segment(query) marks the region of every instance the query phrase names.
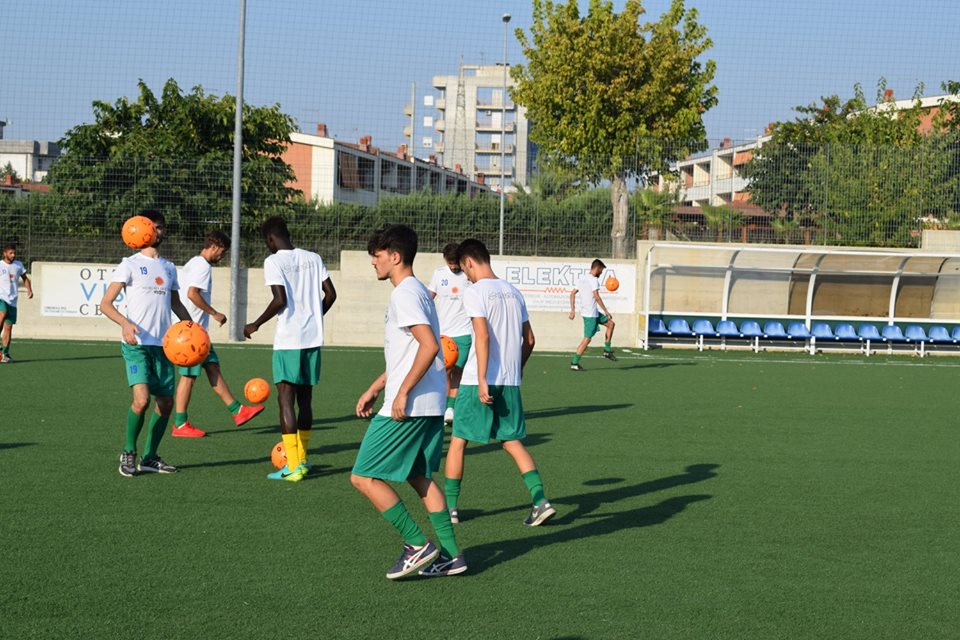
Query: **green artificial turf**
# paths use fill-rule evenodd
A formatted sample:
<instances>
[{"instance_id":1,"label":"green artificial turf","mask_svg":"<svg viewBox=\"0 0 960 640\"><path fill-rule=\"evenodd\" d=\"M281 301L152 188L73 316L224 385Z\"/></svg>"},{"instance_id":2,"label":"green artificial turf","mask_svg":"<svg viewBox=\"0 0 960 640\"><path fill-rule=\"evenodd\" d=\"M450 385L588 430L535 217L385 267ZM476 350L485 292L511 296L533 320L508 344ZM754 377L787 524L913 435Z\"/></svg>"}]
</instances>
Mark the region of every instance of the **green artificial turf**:
<instances>
[{"instance_id":1,"label":"green artificial turf","mask_svg":"<svg viewBox=\"0 0 960 640\"><path fill-rule=\"evenodd\" d=\"M366 422L352 417L357 397L383 368L382 353L375 349L326 349L321 383L316 390L312 461L320 466L299 485L267 481L270 448L279 440L275 397L264 415L237 429L202 377L195 388L190 421L211 434L202 440L165 439L159 452L180 474L123 478L117 472L129 397L117 344L16 341L13 364L0 366L0 638L585 638L954 638L960 625L957 603L960 536L960 453L956 390L960 363L954 359L654 351L607 362L594 353L584 359L585 373L570 372L566 354L536 354L528 364L524 382L529 448L541 469L546 491L559 515L541 529L522 526L530 498L510 458L495 445L469 448L457 532L471 568L463 577L393 583L383 577L401 551L397 534L349 484L349 474ZM264 348L217 345L226 378L237 394L250 376L270 377L270 351ZM424 512L411 489L400 490L415 519L432 535Z\"/></svg>"}]
</instances>

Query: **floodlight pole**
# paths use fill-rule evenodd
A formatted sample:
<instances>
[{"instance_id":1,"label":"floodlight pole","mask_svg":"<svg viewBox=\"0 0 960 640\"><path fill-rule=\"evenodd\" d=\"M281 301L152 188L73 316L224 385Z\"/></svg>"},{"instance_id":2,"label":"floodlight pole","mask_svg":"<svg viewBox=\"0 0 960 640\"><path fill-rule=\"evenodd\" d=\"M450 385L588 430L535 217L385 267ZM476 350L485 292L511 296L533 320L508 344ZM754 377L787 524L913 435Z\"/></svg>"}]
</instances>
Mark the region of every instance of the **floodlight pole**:
<instances>
[{"instance_id":1,"label":"floodlight pole","mask_svg":"<svg viewBox=\"0 0 960 640\"><path fill-rule=\"evenodd\" d=\"M499 220L499 248L498 255L503 255L504 243L504 221L505 199L505 155L506 113L508 101L507 94L507 44L508 24L511 19L511 14L503 14L501 19L504 25L503 46L503 61L502 94L501 133L500 146L501 150L500 167L500 197Z\"/></svg>"},{"instance_id":2,"label":"floodlight pole","mask_svg":"<svg viewBox=\"0 0 960 640\"><path fill-rule=\"evenodd\" d=\"M237 82L235 104L235 121L233 167L231 240L231 273L229 333L232 340L238 341L243 339L242 330L243 323L240 317L240 261L241 227L240 218L241 202L242 146L244 63L244 49L246 0L240 0L240 15L237 63Z\"/></svg>"}]
</instances>

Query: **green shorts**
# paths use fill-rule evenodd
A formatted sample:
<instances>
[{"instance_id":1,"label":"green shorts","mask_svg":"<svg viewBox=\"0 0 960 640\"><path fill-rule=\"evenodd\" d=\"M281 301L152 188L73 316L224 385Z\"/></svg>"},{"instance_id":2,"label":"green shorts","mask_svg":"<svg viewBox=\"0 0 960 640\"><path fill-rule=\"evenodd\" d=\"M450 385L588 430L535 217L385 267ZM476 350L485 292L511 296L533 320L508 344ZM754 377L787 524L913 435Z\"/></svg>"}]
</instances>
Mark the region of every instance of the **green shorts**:
<instances>
[{"instance_id":1,"label":"green shorts","mask_svg":"<svg viewBox=\"0 0 960 640\"><path fill-rule=\"evenodd\" d=\"M602 314L601 313L599 316L593 317L583 317L584 335L585 338L591 338L599 331L599 327L606 324L610 318Z\"/></svg>"},{"instance_id":2,"label":"green shorts","mask_svg":"<svg viewBox=\"0 0 960 640\"><path fill-rule=\"evenodd\" d=\"M313 347L306 349L274 350L272 360L273 383L285 382L301 386L312 386L318 383L321 370L321 347Z\"/></svg>"},{"instance_id":3,"label":"green shorts","mask_svg":"<svg viewBox=\"0 0 960 640\"><path fill-rule=\"evenodd\" d=\"M421 475L429 478L439 469L443 446L444 428L442 416L412 417L400 422L394 420L389 417L377 414L372 420L362 440L352 473L359 476L397 482L402 482Z\"/></svg>"},{"instance_id":4,"label":"green shorts","mask_svg":"<svg viewBox=\"0 0 960 640\"><path fill-rule=\"evenodd\" d=\"M209 364L219 364L219 359L212 345L211 345L209 353L206 359L201 364L190 367L176 367L177 372L182 376L191 377L195 378L199 376L203 367Z\"/></svg>"},{"instance_id":5,"label":"green shorts","mask_svg":"<svg viewBox=\"0 0 960 640\"><path fill-rule=\"evenodd\" d=\"M451 339L458 345L458 357L454 366L463 369L467 361L472 343L472 335L468 334L467 335L452 337Z\"/></svg>"},{"instance_id":6,"label":"green shorts","mask_svg":"<svg viewBox=\"0 0 960 640\"><path fill-rule=\"evenodd\" d=\"M5 301L0 300L0 312L5 312L6 314L3 321L4 324L15 325L17 320L17 307Z\"/></svg>"},{"instance_id":7,"label":"green shorts","mask_svg":"<svg viewBox=\"0 0 960 640\"><path fill-rule=\"evenodd\" d=\"M130 345L121 342L121 352L124 362L128 383L131 387L137 384L147 384L150 393L156 396L174 396L174 366L164 355L162 347L158 346Z\"/></svg>"},{"instance_id":8,"label":"green shorts","mask_svg":"<svg viewBox=\"0 0 960 640\"><path fill-rule=\"evenodd\" d=\"M489 391L494 400L492 405L482 404L479 399L477 385L461 385L456 399L455 414L452 435L473 442L485 444L492 439L501 441L520 440L525 438L525 420L520 391L518 386L489 385Z\"/></svg>"}]
</instances>

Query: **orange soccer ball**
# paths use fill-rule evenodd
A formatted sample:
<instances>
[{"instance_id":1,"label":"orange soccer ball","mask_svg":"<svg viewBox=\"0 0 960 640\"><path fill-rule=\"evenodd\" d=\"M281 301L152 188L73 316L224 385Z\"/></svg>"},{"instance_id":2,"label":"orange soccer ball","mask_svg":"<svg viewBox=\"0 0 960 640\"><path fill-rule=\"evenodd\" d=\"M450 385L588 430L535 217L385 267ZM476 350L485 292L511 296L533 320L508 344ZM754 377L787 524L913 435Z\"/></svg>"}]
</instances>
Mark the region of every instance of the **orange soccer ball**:
<instances>
[{"instance_id":1,"label":"orange soccer ball","mask_svg":"<svg viewBox=\"0 0 960 640\"><path fill-rule=\"evenodd\" d=\"M270 396L270 388L268 382L262 378L252 378L244 385L244 394L246 399L253 404L262 404Z\"/></svg>"},{"instance_id":2,"label":"orange soccer ball","mask_svg":"<svg viewBox=\"0 0 960 640\"><path fill-rule=\"evenodd\" d=\"M199 324L191 321L181 321L172 325L165 334L163 340L163 351L167 358L176 365L184 367L191 367L202 363L209 355L211 344L208 334Z\"/></svg>"},{"instance_id":3,"label":"orange soccer ball","mask_svg":"<svg viewBox=\"0 0 960 640\"><path fill-rule=\"evenodd\" d=\"M447 336L441 336L441 344L443 355L445 368L448 370L455 365L459 356L458 344L451 338Z\"/></svg>"},{"instance_id":4,"label":"orange soccer ball","mask_svg":"<svg viewBox=\"0 0 960 640\"><path fill-rule=\"evenodd\" d=\"M283 442L281 441L274 446L271 451L271 460L273 464L277 469L281 469L287 465L287 458L285 448Z\"/></svg>"},{"instance_id":5,"label":"orange soccer ball","mask_svg":"<svg viewBox=\"0 0 960 640\"><path fill-rule=\"evenodd\" d=\"M605 282L605 286L607 290L613 292L618 290L619 286L619 282L617 278L613 276L609 276Z\"/></svg>"},{"instance_id":6,"label":"orange soccer ball","mask_svg":"<svg viewBox=\"0 0 960 640\"><path fill-rule=\"evenodd\" d=\"M130 247L136 249L152 246L156 240L157 236L156 228L151 220L147 217L138 215L127 219L123 225L121 232L121 236L125 244Z\"/></svg>"}]
</instances>

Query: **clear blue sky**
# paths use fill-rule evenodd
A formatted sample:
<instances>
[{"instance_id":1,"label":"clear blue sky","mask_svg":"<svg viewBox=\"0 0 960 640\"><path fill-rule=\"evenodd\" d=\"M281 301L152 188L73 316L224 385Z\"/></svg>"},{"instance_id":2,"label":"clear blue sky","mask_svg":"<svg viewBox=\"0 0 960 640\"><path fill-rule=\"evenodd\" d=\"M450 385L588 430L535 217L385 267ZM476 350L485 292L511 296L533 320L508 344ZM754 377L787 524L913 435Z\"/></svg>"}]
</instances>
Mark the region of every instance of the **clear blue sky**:
<instances>
[{"instance_id":1,"label":"clear blue sky","mask_svg":"<svg viewBox=\"0 0 960 640\"><path fill-rule=\"evenodd\" d=\"M418 140L430 131L422 127L423 95L431 91L432 76L455 74L460 57L468 64L500 62L503 44L502 12L513 14L507 52L511 65L523 61L511 29L531 25L531 3L519 0L359 0L340 2L248 0L245 99L252 104L278 104L307 132L314 132L316 122L325 122L335 136L349 141L369 133L379 147L392 148L402 142L403 110L414 81L418 91ZM707 56L716 60L720 103L705 116L710 140L752 138L770 121L792 117L792 107L835 93L849 97L856 82L872 97L878 79L884 75L898 98L909 98L918 82L926 85L925 95L938 95L942 80L960 80L960 3L943 0L846 0L809 0L802 2L774 0L688 0L687 7L697 7L715 45ZM0 78L0 118L8 121L5 138L55 140L75 124L92 121L91 102L135 95L137 79L142 78L158 92L166 78L175 78L185 90L199 84L213 94L235 93L239 0L186 1L46 0L3 13L4 70ZM645 1L649 18L656 19L669 4L667 0Z\"/></svg>"}]
</instances>

